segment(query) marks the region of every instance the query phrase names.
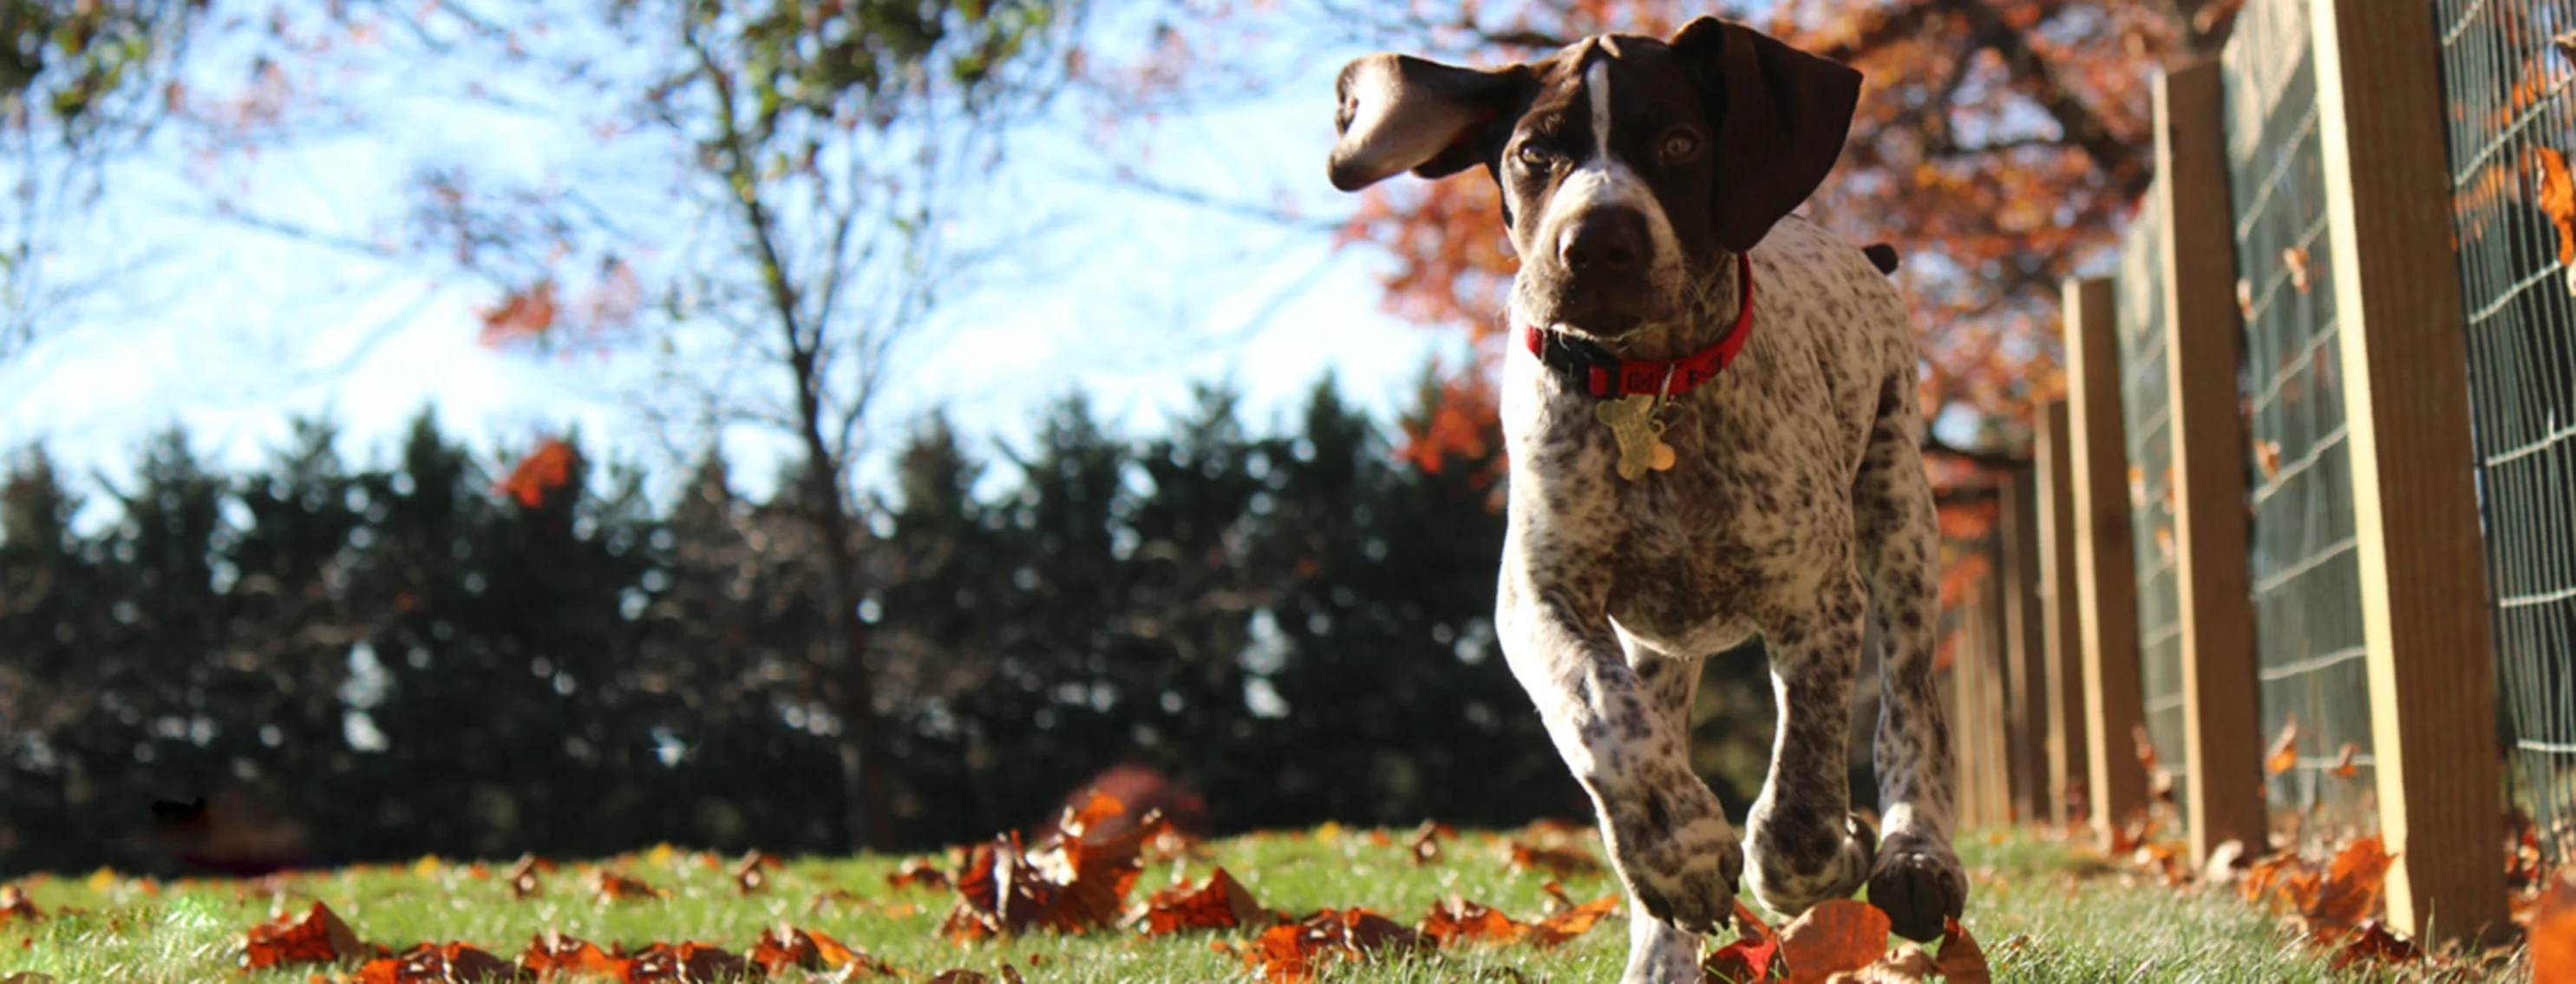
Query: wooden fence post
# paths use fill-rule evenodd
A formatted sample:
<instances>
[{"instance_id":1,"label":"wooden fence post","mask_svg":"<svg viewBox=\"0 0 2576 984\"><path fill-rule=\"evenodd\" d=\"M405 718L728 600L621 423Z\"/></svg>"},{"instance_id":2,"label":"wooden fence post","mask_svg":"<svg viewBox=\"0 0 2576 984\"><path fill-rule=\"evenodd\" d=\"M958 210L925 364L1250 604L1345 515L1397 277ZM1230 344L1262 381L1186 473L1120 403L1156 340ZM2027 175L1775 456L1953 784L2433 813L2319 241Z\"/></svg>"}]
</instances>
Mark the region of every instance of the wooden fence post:
<instances>
[{"instance_id":1,"label":"wooden fence post","mask_svg":"<svg viewBox=\"0 0 2576 984\"><path fill-rule=\"evenodd\" d=\"M2157 163L2166 221L2163 258L2173 466L2175 565L2180 616L2184 738L2188 767L2187 824L2192 860L2202 864L2218 844L2234 839L2250 850L2265 845L2268 832L2261 765L2267 737L2261 733L2248 544L2246 464L2249 459L2239 412L2238 357L2243 331L2234 290L2237 275L2219 67L2213 60L2159 74L2154 87Z\"/></svg>"},{"instance_id":2,"label":"wooden fence post","mask_svg":"<svg viewBox=\"0 0 2576 984\"><path fill-rule=\"evenodd\" d=\"M2090 819L2100 843L2108 846L2131 814L2147 805L2146 777L2131 742L2143 716L2136 593L2119 350L2111 280L2097 278L2068 281L2064 288L2064 344L2068 369L2068 399L2076 597L2079 612L2081 665Z\"/></svg>"},{"instance_id":3,"label":"wooden fence post","mask_svg":"<svg viewBox=\"0 0 2576 984\"><path fill-rule=\"evenodd\" d=\"M2080 528L2075 522L2075 492L2069 410L2064 399L2047 402L2040 415L2035 451L2037 533L2040 579L2038 588L2043 624L2042 694L2038 702L2044 717L2042 790L2048 801L2042 814L2053 824L2062 827L2078 820L2077 801L2086 799L2084 692L2087 682L2082 674L2081 633L2075 554Z\"/></svg>"},{"instance_id":4,"label":"wooden fence post","mask_svg":"<svg viewBox=\"0 0 2576 984\"><path fill-rule=\"evenodd\" d=\"M2049 677L2044 662L2044 631L2040 595L2039 499L2034 469L2027 464L2012 467L2002 483L1998 514L2002 537L2002 574L1997 583L2004 593L2005 728L2010 776L2010 806L2015 822L2030 822L2049 815L2046 740L2049 721L2045 696Z\"/></svg>"},{"instance_id":5,"label":"wooden fence post","mask_svg":"<svg viewBox=\"0 0 2576 984\"><path fill-rule=\"evenodd\" d=\"M2476 497L2462 302L2453 255L2438 40L2423 4L2391 0L2314 0L2312 25L2334 301L2344 383L2381 834L2398 858L2385 885L2389 920L2401 930L2435 941L2494 938L2511 932L2503 878L2491 623Z\"/></svg>"}]
</instances>

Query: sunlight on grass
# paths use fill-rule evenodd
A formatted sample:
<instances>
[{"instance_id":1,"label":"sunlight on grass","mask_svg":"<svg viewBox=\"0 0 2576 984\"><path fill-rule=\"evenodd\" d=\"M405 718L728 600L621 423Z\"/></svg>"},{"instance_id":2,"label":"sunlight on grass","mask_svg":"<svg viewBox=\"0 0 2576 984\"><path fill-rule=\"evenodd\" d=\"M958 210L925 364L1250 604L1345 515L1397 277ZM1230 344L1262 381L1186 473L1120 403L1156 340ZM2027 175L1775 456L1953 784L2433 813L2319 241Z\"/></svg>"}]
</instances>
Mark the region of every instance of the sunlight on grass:
<instances>
[{"instance_id":1,"label":"sunlight on grass","mask_svg":"<svg viewBox=\"0 0 2576 984\"><path fill-rule=\"evenodd\" d=\"M903 859L891 856L796 860L773 872L766 892L736 896L727 858L659 849L598 863L667 891L656 901L597 902L582 864L567 862L525 901L510 898L502 862L369 866L287 879L282 897L258 893L241 881L185 881L160 886L125 878L37 877L20 882L49 918L0 923L0 973L32 969L63 981L304 983L315 967L236 973L243 930L279 909L324 901L368 940L401 946L417 941L466 941L508 958L544 928L632 950L652 941L702 940L741 953L765 927L788 921L920 973L959 967L989 972L1008 961L1034 981L1207 981L1245 978L1242 961L1219 946L1253 938L1247 930L1147 938L1127 933L1027 937L963 948L935 935L954 895L945 890L889 889L885 878ZM2276 922L2222 891L2179 892L2089 859L2083 849L2034 837L1971 834L1960 845L1975 884L1966 926L1982 941L2002 981L2105 981L2306 982L2374 980L2372 975L2333 974ZM1167 884L1200 881L1222 864L1267 907L1302 914L1321 908L1366 907L1410 924L1452 893L1530 920L1546 912L1548 875L1510 870L1507 835L1470 832L1450 843L1444 862L1416 867L1399 832L1331 829L1233 838L1206 844L1205 856L1149 862L1130 901ZM1337 968L1326 979L1358 981L1508 980L1603 981L1615 979L1625 953L1625 924L1615 917L1559 949L1469 946L1393 965ZM1598 874L1565 879L1565 893L1580 902L1617 892L1615 880Z\"/></svg>"}]
</instances>

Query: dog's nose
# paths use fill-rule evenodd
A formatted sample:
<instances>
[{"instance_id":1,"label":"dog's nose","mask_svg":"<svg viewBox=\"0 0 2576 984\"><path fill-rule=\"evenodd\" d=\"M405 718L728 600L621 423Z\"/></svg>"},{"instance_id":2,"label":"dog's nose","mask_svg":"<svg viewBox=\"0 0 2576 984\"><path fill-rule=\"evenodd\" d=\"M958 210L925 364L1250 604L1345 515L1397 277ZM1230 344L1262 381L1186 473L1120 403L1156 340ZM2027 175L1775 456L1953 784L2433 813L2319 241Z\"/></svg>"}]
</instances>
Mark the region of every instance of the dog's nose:
<instances>
[{"instance_id":1,"label":"dog's nose","mask_svg":"<svg viewBox=\"0 0 2576 984\"><path fill-rule=\"evenodd\" d=\"M1604 208L1590 211L1574 219L1560 235L1557 245L1558 260L1568 269L1580 273L1627 273L1642 265L1647 249L1645 224L1641 214L1626 208Z\"/></svg>"}]
</instances>

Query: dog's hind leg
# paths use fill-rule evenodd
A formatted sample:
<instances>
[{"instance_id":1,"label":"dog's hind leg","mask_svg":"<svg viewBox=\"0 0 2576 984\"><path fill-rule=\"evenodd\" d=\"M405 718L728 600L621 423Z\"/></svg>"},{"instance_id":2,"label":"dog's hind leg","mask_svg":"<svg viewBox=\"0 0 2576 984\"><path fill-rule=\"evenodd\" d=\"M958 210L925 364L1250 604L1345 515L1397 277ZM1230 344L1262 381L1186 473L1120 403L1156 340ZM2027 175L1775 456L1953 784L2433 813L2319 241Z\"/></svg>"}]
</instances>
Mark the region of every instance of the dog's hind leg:
<instances>
[{"instance_id":1,"label":"dog's hind leg","mask_svg":"<svg viewBox=\"0 0 2576 984\"><path fill-rule=\"evenodd\" d=\"M1700 980L1698 936L1637 910L1629 918L1631 949L1621 984L1692 984ZM1685 759L1688 754L1691 710L1701 676L1702 658L1673 656L1623 636L1621 640L1629 662L1653 705L1666 719L1674 734L1681 736Z\"/></svg>"},{"instance_id":2,"label":"dog's hind leg","mask_svg":"<svg viewBox=\"0 0 2576 984\"><path fill-rule=\"evenodd\" d=\"M1873 833L1849 812L1848 765L1852 692L1867 608L1867 589L1845 552L1839 566L1811 586L1796 591L1797 600L1765 618L1763 629L1779 710L1770 775L1748 818L1746 878L1765 905L1785 916L1796 916L1821 901L1850 896L1871 873L1876 845Z\"/></svg>"},{"instance_id":3,"label":"dog's hind leg","mask_svg":"<svg viewBox=\"0 0 2576 984\"><path fill-rule=\"evenodd\" d=\"M1869 900L1889 915L1898 936L1928 941L1943 934L1945 918L1960 915L1968 892L1965 871L1953 848L1955 765L1946 711L1932 675L1939 599L1935 564L1938 531L1933 496L1920 454L1921 423L1910 357L1905 372L1889 376L1853 493L1861 562L1884 633L1880 713L1874 745L1882 824L1881 849L1869 883Z\"/></svg>"}]
</instances>

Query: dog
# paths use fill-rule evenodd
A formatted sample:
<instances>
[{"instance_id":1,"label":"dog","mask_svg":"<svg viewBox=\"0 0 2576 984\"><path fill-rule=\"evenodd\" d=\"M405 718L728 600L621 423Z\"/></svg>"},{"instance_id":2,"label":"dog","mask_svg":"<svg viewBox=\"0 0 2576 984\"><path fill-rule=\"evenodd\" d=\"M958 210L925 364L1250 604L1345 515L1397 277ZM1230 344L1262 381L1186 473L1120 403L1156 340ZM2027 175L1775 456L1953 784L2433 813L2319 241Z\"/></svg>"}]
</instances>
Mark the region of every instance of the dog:
<instances>
[{"instance_id":1,"label":"dog","mask_svg":"<svg viewBox=\"0 0 2576 984\"><path fill-rule=\"evenodd\" d=\"M1591 36L1534 62L1474 70L1392 53L1362 57L1342 69L1329 179L1351 192L1406 171L1437 179L1481 164L1502 190L1502 215L1521 265L1509 300L1512 340L1500 401L1509 472L1508 521L1495 620L1503 651L1572 773L1593 800L1609 854L1636 908L1625 981L1696 981L1697 935L1730 925L1740 877L1765 906L1787 917L1862 887L1902 936L1929 941L1962 911L1968 887L1953 839L1954 753L1932 672L1937 610L1934 497L1922 462L1916 344L1902 299L1875 257L1791 213L1821 184L1839 156L1858 100L1860 73L1736 24L1702 17L1668 38ZM1766 644L1781 715L1768 783L1750 809L1741 844L1716 796L1689 768L1686 720L1703 659L1759 636ZM1882 699L1874 746L1882 830L1851 813L1844 762L1866 618L1883 629Z\"/></svg>"}]
</instances>

